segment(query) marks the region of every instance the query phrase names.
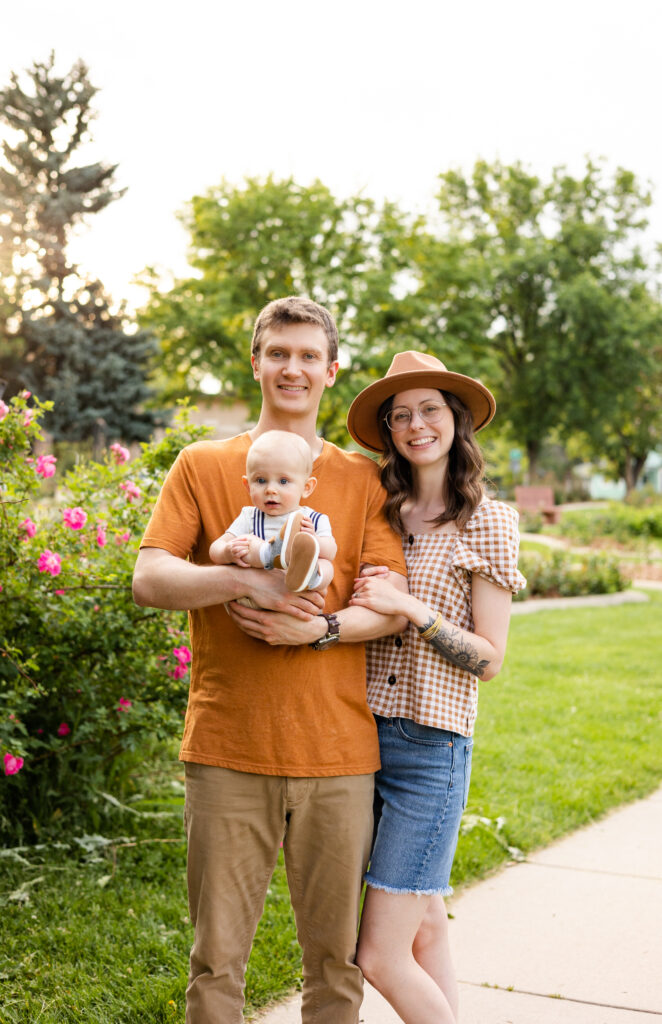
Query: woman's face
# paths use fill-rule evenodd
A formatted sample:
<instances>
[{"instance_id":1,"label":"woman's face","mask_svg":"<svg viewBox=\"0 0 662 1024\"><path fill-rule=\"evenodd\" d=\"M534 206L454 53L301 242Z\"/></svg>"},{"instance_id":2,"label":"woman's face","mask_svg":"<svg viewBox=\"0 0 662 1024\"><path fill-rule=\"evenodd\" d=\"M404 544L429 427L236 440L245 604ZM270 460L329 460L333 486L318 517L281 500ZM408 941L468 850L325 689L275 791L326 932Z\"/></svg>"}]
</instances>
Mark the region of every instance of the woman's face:
<instances>
[{"instance_id":1,"label":"woman's face","mask_svg":"<svg viewBox=\"0 0 662 1024\"><path fill-rule=\"evenodd\" d=\"M441 462L445 466L455 435L454 416L439 390L431 388L419 388L396 393L389 416L391 425L402 429L391 429L391 436L397 452L415 467L423 467Z\"/></svg>"}]
</instances>

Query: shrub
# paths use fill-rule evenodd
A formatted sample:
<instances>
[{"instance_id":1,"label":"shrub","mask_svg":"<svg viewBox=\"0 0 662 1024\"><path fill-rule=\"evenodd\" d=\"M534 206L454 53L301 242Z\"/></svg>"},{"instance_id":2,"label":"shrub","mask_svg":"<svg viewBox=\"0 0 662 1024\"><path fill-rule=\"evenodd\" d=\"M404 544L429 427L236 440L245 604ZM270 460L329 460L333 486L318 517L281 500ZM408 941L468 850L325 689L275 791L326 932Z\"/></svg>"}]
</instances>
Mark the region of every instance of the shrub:
<instances>
[{"instance_id":1,"label":"shrub","mask_svg":"<svg viewBox=\"0 0 662 1024\"><path fill-rule=\"evenodd\" d=\"M556 550L550 553L532 552L521 552L519 566L527 581L527 587L515 596L515 600L524 600L533 596L577 596L593 594L620 592L629 586L629 581L622 575L618 562L614 557L601 554L593 554L581 559L563 550Z\"/></svg>"},{"instance_id":2,"label":"shrub","mask_svg":"<svg viewBox=\"0 0 662 1024\"><path fill-rule=\"evenodd\" d=\"M540 533L543 529L543 518L541 513L526 509L522 509L519 514L519 528L522 533Z\"/></svg>"},{"instance_id":3,"label":"shrub","mask_svg":"<svg viewBox=\"0 0 662 1024\"><path fill-rule=\"evenodd\" d=\"M599 537L609 537L621 542L626 542L640 538L644 540L662 538L662 502L634 506L613 502L603 508L598 509L576 510L563 513L562 524L562 533L581 543L587 544Z\"/></svg>"},{"instance_id":4,"label":"shrub","mask_svg":"<svg viewBox=\"0 0 662 1024\"><path fill-rule=\"evenodd\" d=\"M191 426L184 408L161 442L142 445L142 455L130 462L128 449L112 444L103 463L90 462L74 468L59 481L55 456L31 454L35 440L42 438L38 421L49 406L25 393L0 406L0 755L5 774L0 776L0 835L24 842L76 825L96 829L114 799L127 797L130 769L140 759L152 756L156 745L178 733L185 704L184 682L190 657L185 638L183 613L167 613L138 608L131 598L131 578L139 542L164 475L181 447L207 431ZM57 482L56 495L44 498L41 484Z\"/></svg>"}]
</instances>

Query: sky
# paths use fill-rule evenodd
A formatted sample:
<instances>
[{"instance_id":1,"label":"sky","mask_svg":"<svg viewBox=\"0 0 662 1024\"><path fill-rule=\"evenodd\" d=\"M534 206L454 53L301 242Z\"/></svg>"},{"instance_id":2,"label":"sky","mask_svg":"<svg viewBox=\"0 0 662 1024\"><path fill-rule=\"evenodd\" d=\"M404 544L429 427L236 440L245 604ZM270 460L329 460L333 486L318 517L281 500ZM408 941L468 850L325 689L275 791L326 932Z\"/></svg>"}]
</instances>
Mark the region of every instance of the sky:
<instances>
[{"instance_id":1,"label":"sky","mask_svg":"<svg viewBox=\"0 0 662 1024\"><path fill-rule=\"evenodd\" d=\"M65 73L78 58L87 63L97 93L93 140L76 161L117 163L116 183L127 195L93 217L69 250L76 261L105 284L112 297L136 305L142 297L131 281L146 266L156 266L165 276L186 274L187 235L176 217L191 197L225 180L239 186L246 177L291 177L304 186L318 178L338 196L356 193L394 200L413 213L431 209L439 173L454 167L468 172L477 158L522 163L545 177L559 164L581 173L586 156L605 159L609 169L624 166L653 186L650 238L662 241L662 145L660 141L662 4L657 0L413 0L241 0L116 0L111 4L78 0L34 0L5 6L0 15L0 83L55 50L57 72Z\"/></svg>"}]
</instances>

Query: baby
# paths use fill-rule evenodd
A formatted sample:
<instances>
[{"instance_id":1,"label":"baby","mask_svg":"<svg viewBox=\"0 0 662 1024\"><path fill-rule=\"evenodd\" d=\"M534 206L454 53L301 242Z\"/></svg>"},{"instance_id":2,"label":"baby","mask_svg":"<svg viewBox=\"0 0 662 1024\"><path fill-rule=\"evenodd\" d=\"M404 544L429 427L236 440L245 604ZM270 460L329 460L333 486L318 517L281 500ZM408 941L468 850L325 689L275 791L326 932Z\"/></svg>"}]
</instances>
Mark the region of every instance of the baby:
<instances>
[{"instance_id":1,"label":"baby","mask_svg":"<svg viewBox=\"0 0 662 1024\"><path fill-rule=\"evenodd\" d=\"M333 576L332 562L337 550L328 517L299 503L312 493L318 481L311 475L313 461L310 446L297 434L273 429L262 434L249 447L246 464L246 474L242 479L253 504L242 508L240 515L210 547L210 559L215 563L270 569L279 568L285 571L286 587L293 592L318 589L329 584ZM325 561L320 569L320 559Z\"/></svg>"}]
</instances>

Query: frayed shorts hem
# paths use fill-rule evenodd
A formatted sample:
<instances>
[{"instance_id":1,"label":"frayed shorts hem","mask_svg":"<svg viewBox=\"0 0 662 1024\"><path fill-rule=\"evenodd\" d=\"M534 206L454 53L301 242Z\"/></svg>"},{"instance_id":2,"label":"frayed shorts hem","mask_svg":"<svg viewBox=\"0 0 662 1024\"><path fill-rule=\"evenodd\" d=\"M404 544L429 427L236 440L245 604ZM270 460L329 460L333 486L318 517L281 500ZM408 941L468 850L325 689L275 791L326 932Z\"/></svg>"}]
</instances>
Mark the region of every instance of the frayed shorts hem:
<instances>
[{"instance_id":1,"label":"frayed shorts hem","mask_svg":"<svg viewBox=\"0 0 662 1024\"><path fill-rule=\"evenodd\" d=\"M369 876L365 876L364 880L367 886L390 894L401 895L414 895L419 896L440 895L444 898L450 897L454 891L452 886L424 889L416 889L401 887L395 887L383 884L370 878Z\"/></svg>"}]
</instances>

